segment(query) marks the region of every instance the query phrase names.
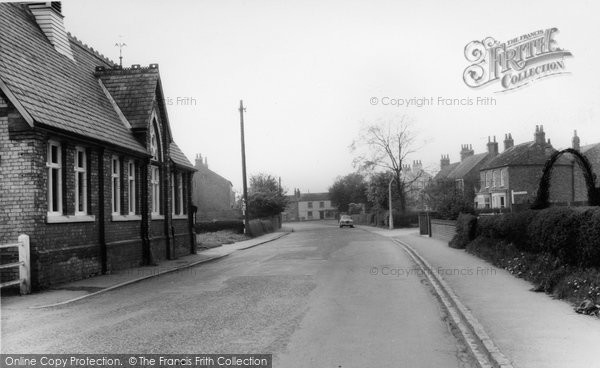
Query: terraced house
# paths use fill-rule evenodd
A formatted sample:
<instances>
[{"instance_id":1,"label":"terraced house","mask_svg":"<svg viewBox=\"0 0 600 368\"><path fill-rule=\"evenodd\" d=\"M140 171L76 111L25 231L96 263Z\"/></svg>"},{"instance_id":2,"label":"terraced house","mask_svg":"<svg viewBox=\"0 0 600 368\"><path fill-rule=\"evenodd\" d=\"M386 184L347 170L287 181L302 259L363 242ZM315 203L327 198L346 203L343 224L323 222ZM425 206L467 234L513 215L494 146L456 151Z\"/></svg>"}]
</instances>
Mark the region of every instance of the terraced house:
<instances>
[{"instance_id":1,"label":"terraced house","mask_svg":"<svg viewBox=\"0 0 600 368\"><path fill-rule=\"evenodd\" d=\"M0 243L14 242L19 234L30 235L33 287L37 288L141 264L174 258L194 251L190 211L191 183L194 168L175 143L172 135L157 64L121 68L65 32L60 2L39 3L0 3Z\"/></svg>"},{"instance_id":2,"label":"terraced house","mask_svg":"<svg viewBox=\"0 0 600 368\"><path fill-rule=\"evenodd\" d=\"M515 145L511 134L506 134L504 142L504 151L486 164L480 171L480 188L476 198L476 208L508 208L521 205L527 206L535 200L539 183L545 164L557 150L552 145L550 139L546 139L546 135L543 125L538 125L534 133L534 140ZM581 171L571 155L565 154L558 159L553 168L550 187L550 201L559 204L584 204L587 200L587 192ZM587 156L597 176L600 171L600 143L580 146L580 139L575 131L572 141L572 147Z\"/></svg>"}]
</instances>

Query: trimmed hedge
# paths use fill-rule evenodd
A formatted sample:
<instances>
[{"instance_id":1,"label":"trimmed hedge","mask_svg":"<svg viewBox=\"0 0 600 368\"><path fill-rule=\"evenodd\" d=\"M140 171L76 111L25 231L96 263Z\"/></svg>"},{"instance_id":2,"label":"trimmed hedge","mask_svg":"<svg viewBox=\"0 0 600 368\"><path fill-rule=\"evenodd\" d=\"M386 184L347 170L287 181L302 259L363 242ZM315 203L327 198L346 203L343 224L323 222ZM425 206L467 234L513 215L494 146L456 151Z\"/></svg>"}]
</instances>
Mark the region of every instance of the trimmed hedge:
<instances>
[{"instance_id":1,"label":"trimmed hedge","mask_svg":"<svg viewBox=\"0 0 600 368\"><path fill-rule=\"evenodd\" d=\"M194 226L196 233L210 232L214 232L222 230L233 230L239 233L243 233L244 225L243 220L214 220L216 221L211 221L197 222Z\"/></svg>"},{"instance_id":2,"label":"trimmed hedge","mask_svg":"<svg viewBox=\"0 0 600 368\"><path fill-rule=\"evenodd\" d=\"M454 238L450 241L449 246L453 248L462 249L466 247L468 243L475 239L476 235L477 225L478 218L470 214L465 214L461 213L458 217L456 225L456 234Z\"/></svg>"},{"instance_id":3,"label":"trimmed hedge","mask_svg":"<svg viewBox=\"0 0 600 368\"><path fill-rule=\"evenodd\" d=\"M547 253L557 258L561 264L571 265L581 267L600 267L600 207L553 207L537 211L530 210L522 212L490 216L480 216L476 222L475 237L482 237L504 241L514 245L518 250L533 253ZM456 247L462 247L474 239L472 220L464 214L457 224L457 234L451 243Z\"/></svg>"}]
</instances>

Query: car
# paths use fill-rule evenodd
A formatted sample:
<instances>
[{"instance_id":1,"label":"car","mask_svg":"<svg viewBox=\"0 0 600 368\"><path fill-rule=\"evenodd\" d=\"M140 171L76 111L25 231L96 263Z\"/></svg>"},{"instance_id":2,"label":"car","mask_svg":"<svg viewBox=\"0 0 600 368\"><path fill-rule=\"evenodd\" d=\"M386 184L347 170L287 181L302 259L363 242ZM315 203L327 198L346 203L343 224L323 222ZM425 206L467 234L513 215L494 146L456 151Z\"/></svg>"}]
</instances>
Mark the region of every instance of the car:
<instances>
[{"instance_id":1,"label":"car","mask_svg":"<svg viewBox=\"0 0 600 368\"><path fill-rule=\"evenodd\" d=\"M339 227L341 228L345 226L351 227L352 228L354 227L352 218L350 216L346 215L342 215L340 218L339 223Z\"/></svg>"}]
</instances>

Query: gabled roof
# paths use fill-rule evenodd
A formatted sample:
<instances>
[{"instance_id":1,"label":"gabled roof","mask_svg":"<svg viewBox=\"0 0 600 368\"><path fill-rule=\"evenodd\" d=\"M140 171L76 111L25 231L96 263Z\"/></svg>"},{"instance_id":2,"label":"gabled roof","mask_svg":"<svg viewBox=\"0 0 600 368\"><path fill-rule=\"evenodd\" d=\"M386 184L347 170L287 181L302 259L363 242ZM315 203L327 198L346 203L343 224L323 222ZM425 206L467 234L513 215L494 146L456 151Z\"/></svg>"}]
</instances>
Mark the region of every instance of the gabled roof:
<instances>
[{"instance_id":1,"label":"gabled roof","mask_svg":"<svg viewBox=\"0 0 600 368\"><path fill-rule=\"evenodd\" d=\"M177 145L176 143L172 142L169 147L171 160L177 165L193 171L197 171L195 167L191 163L183 153Z\"/></svg>"},{"instance_id":2,"label":"gabled roof","mask_svg":"<svg viewBox=\"0 0 600 368\"><path fill-rule=\"evenodd\" d=\"M462 179L466 176L470 174L474 168L478 170L477 166L485 161L488 157L488 152L472 155L465 158L447 175L447 178L452 179Z\"/></svg>"},{"instance_id":3,"label":"gabled roof","mask_svg":"<svg viewBox=\"0 0 600 368\"><path fill-rule=\"evenodd\" d=\"M448 178L448 176L460 163L458 162L456 163L452 163L444 167L435 175L434 180L442 180Z\"/></svg>"},{"instance_id":4,"label":"gabled roof","mask_svg":"<svg viewBox=\"0 0 600 368\"><path fill-rule=\"evenodd\" d=\"M0 85L11 102L27 116L31 116L33 126L40 126L97 140L135 152L146 153L146 149L135 137L119 116L99 82L94 76L95 67L99 65L110 67L109 61L70 36L69 40L75 61L57 52L40 29L28 7L17 3L1 3L0 9Z\"/></svg>"},{"instance_id":5,"label":"gabled roof","mask_svg":"<svg viewBox=\"0 0 600 368\"><path fill-rule=\"evenodd\" d=\"M159 76L158 68L155 64L151 64L150 67L129 68L123 69L97 70L96 74L101 80L131 125L133 129L147 128L148 119L152 111L154 103Z\"/></svg>"},{"instance_id":6,"label":"gabled roof","mask_svg":"<svg viewBox=\"0 0 600 368\"><path fill-rule=\"evenodd\" d=\"M512 147L499 154L488 162L483 169L489 169L506 166L519 166L540 165L544 165L551 156L556 150L550 144L539 145L534 141L530 141ZM561 165L569 165L571 164L568 158L563 156L555 163Z\"/></svg>"}]
</instances>

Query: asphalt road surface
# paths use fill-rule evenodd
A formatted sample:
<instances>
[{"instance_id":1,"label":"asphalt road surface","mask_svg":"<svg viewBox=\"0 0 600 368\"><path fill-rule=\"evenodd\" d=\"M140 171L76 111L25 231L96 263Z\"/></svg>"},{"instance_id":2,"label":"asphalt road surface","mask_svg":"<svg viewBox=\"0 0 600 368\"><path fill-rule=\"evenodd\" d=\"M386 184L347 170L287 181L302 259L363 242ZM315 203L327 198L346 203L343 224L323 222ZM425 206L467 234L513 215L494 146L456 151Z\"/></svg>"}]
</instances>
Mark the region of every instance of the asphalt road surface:
<instances>
[{"instance_id":1,"label":"asphalt road surface","mask_svg":"<svg viewBox=\"0 0 600 368\"><path fill-rule=\"evenodd\" d=\"M446 317L429 286L399 246L384 238L360 229L339 228L331 223L312 222L292 225L295 231L279 240L235 253L221 260L145 281L61 307L38 310L26 310L2 306L2 353L273 353L274 367L330 367L334 368L369 367L468 367L472 364L446 321Z\"/></svg>"}]
</instances>

